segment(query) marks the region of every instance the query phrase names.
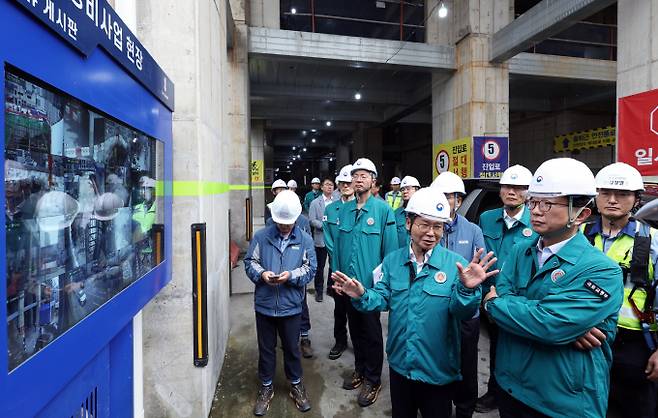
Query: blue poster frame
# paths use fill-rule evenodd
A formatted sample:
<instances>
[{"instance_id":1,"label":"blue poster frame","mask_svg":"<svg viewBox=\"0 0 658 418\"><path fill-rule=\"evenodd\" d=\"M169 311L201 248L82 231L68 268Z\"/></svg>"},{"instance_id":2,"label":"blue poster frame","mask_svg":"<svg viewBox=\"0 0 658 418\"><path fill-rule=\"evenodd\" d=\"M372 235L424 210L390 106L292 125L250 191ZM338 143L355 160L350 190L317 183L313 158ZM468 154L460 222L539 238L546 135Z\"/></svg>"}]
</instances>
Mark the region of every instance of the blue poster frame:
<instances>
[{"instance_id":1,"label":"blue poster frame","mask_svg":"<svg viewBox=\"0 0 658 418\"><path fill-rule=\"evenodd\" d=\"M13 1L0 0L0 91L5 92L5 74L8 65L46 83L128 125L141 131L162 142L164 146L164 185L172 183L172 112L104 51L99 47L86 57L67 44L50 29L38 21ZM128 339L119 341L124 345L133 338L129 330L133 318L171 279L171 264L172 198L170 193L164 193L165 260L144 276L133 283L10 373L6 354L0 355L0 417L34 416L38 414L80 374L90 362L117 342L117 336L128 335ZM0 353L7 353L8 341L7 322L3 319L0 329ZM7 286L0 286L0 318L7 318ZM5 145L4 109L0 114L0 139L3 150ZM4 195L4 170L0 170L0 194ZM0 242L0 254L6 254L6 243L3 238ZM0 260L1 271L6 271L6 257L2 256ZM4 237L6 230L3 222L0 227L0 235Z\"/></svg>"}]
</instances>

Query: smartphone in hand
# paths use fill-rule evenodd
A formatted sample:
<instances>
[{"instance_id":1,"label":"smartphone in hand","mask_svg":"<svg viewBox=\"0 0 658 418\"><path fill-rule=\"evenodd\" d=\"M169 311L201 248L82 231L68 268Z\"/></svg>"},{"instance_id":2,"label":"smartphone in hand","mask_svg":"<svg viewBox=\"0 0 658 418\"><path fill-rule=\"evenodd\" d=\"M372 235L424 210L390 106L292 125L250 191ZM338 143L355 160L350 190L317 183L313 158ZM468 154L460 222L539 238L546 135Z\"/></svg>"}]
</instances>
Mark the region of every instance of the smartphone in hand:
<instances>
[{"instance_id":1,"label":"smartphone in hand","mask_svg":"<svg viewBox=\"0 0 658 418\"><path fill-rule=\"evenodd\" d=\"M269 281L272 283L277 283L279 280L281 275L279 274L275 274L277 275L273 275L269 276Z\"/></svg>"}]
</instances>

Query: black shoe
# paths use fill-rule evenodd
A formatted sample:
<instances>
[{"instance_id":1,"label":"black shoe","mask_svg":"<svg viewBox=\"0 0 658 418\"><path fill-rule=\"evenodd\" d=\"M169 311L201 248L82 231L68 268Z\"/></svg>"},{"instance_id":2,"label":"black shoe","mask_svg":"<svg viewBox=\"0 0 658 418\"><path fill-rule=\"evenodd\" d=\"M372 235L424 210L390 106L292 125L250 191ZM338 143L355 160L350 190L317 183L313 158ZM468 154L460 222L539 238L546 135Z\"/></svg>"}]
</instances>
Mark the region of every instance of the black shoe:
<instances>
[{"instance_id":1,"label":"black shoe","mask_svg":"<svg viewBox=\"0 0 658 418\"><path fill-rule=\"evenodd\" d=\"M309 402L305 388L301 382L300 383L292 385L291 386L289 394L290 398L294 401L295 405L299 411L303 412L307 412L311 409L310 402Z\"/></svg>"},{"instance_id":2,"label":"black shoe","mask_svg":"<svg viewBox=\"0 0 658 418\"><path fill-rule=\"evenodd\" d=\"M381 388L381 384L375 384L365 379L365 382L359 394L357 399L358 403L361 407L366 407L372 405L377 399Z\"/></svg>"},{"instance_id":3,"label":"black shoe","mask_svg":"<svg viewBox=\"0 0 658 418\"><path fill-rule=\"evenodd\" d=\"M311 342L309 338L307 337L303 337L300 342L300 349L303 357L306 358L312 358L313 356L313 350L311 346Z\"/></svg>"},{"instance_id":4,"label":"black shoe","mask_svg":"<svg viewBox=\"0 0 658 418\"><path fill-rule=\"evenodd\" d=\"M476 412L483 413L490 412L498 408L497 401L495 395L488 391L484 395L477 399L475 410Z\"/></svg>"},{"instance_id":5,"label":"black shoe","mask_svg":"<svg viewBox=\"0 0 658 418\"><path fill-rule=\"evenodd\" d=\"M341 357L342 353L346 350L347 346L346 344L342 344L336 343L331 349L329 353L328 358L332 360L335 360Z\"/></svg>"},{"instance_id":6,"label":"black shoe","mask_svg":"<svg viewBox=\"0 0 658 418\"><path fill-rule=\"evenodd\" d=\"M323 293L321 292L316 292L315 298L316 302L323 302Z\"/></svg>"},{"instance_id":7,"label":"black shoe","mask_svg":"<svg viewBox=\"0 0 658 418\"><path fill-rule=\"evenodd\" d=\"M355 371L354 371L350 377L345 379L343 385L342 384L343 389L349 390L353 390L361 386L363 382L364 378L364 377Z\"/></svg>"},{"instance_id":8,"label":"black shoe","mask_svg":"<svg viewBox=\"0 0 658 418\"><path fill-rule=\"evenodd\" d=\"M261 385L257 397L256 403L253 410L254 415L258 416L262 416L266 414L270 406L271 401L274 395L274 391L273 384L267 386Z\"/></svg>"}]
</instances>

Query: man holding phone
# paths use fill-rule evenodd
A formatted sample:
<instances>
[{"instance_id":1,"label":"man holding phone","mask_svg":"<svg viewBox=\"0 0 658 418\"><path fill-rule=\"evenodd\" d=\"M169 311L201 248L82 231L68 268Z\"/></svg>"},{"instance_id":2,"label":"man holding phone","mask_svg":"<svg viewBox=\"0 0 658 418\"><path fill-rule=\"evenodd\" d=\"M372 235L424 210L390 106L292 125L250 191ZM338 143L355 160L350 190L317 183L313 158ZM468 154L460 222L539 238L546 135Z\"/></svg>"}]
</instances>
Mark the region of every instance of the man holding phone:
<instances>
[{"instance_id":1,"label":"man holding phone","mask_svg":"<svg viewBox=\"0 0 658 418\"><path fill-rule=\"evenodd\" d=\"M273 382L276 363L276 352L277 334L280 337L284 354L284 371L291 385L289 394L299 411L306 412L311 408L306 391L302 383L302 367L298 342L302 309L306 285L314 276L317 266L313 241L310 235L294 224L302 212L301 204L294 192L284 190L278 194L269 206L274 224L268 226L255 233L244 260L247 276L255 285L254 299L259 355L258 372L261 383L253 413L258 417L266 414L274 394Z\"/></svg>"}]
</instances>

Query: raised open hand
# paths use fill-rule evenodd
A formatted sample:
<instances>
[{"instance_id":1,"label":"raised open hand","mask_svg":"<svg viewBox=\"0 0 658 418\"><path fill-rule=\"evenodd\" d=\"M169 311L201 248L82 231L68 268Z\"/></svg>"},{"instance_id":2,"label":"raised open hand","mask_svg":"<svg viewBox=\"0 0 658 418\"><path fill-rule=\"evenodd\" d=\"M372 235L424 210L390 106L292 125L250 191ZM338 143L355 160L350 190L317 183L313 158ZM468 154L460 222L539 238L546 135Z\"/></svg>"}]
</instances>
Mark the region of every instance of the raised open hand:
<instances>
[{"instance_id":1,"label":"raised open hand","mask_svg":"<svg viewBox=\"0 0 658 418\"><path fill-rule=\"evenodd\" d=\"M481 284L483 281L492 276L498 274L499 270L487 271L497 260L497 258L493 256L494 252L490 252L480 259L485 249L479 248L475 253L470 263L464 268L461 263L457 262L456 264L459 272L460 279L464 286L468 288L474 288Z\"/></svg>"},{"instance_id":2,"label":"raised open hand","mask_svg":"<svg viewBox=\"0 0 658 418\"><path fill-rule=\"evenodd\" d=\"M358 280L350 278L346 275L339 271L334 271L331 276L334 281L334 285L332 287L337 293L341 294L343 293L351 297L356 298L361 297L365 293L365 289L361 283Z\"/></svg>"}]
</instances>

